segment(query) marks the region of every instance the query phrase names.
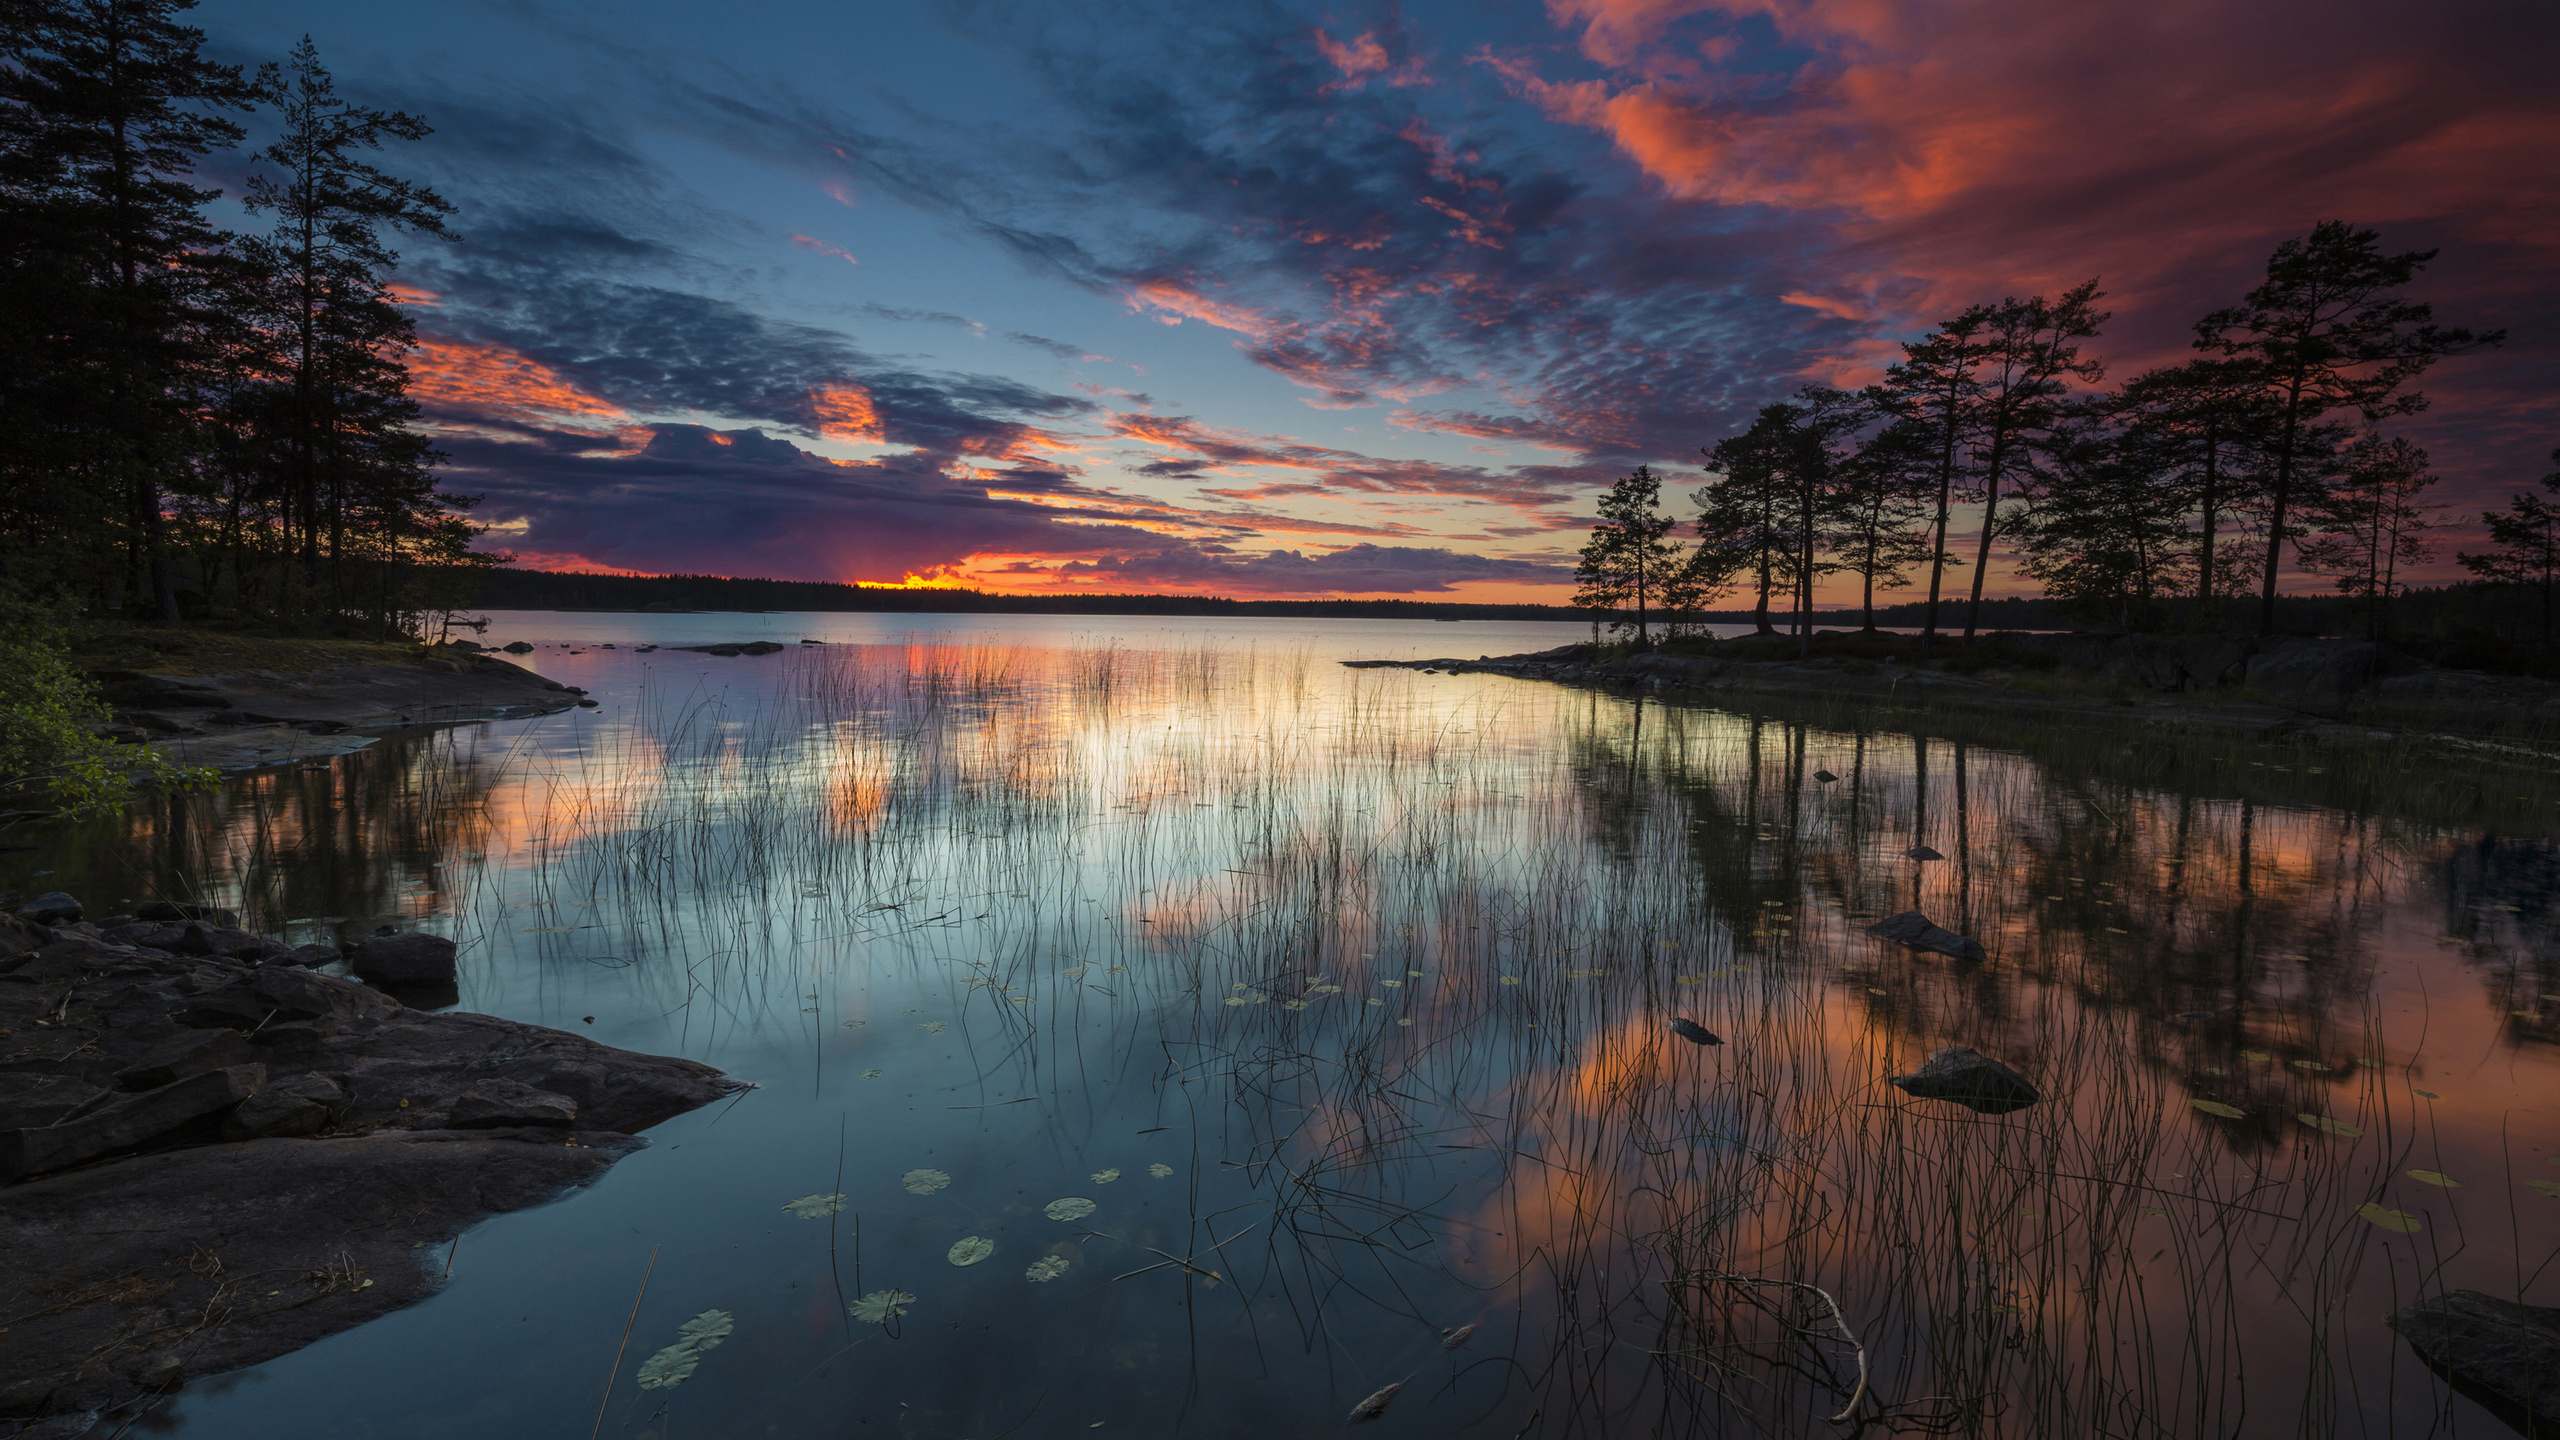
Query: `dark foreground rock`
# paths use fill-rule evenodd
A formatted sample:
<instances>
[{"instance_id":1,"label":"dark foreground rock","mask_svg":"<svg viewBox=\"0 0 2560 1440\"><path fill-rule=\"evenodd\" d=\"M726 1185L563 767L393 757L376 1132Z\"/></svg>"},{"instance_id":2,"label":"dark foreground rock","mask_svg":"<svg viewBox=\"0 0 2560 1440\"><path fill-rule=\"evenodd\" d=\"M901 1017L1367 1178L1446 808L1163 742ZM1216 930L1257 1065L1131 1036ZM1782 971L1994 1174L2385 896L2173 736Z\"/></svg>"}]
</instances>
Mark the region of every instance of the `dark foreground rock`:
<instances>
[{"instance_id":1,"label":"dark foreground rock","mask_svg":"<svg viewBox=\"0 0 2560 1440\"><path fill-rule=\"evenodd\" d=\"M2030 1106L2042 1099L2039 1091L2019 1072L1968 1047L1948 1047L1935 1052L1919 1070L1909 1075L1892 1077L1890 1083L1916 1098L1949 1100L1982 1113L2001 1114Z\"/></svg>"},{"instance_id":2,"label":"dark foreground rock","mask_svg":"<svg viewBox=\"0 0 2560 1440\"><path fill-rule=\"evenodd\" d=\"M357 943L350 963L357 976L370 983L390 988L417 988L453 985L456 980L456 944L448 938L423 933L409 932L371 936Z\"/></svg>"},{"instance_id":3,"label":"dark foreground rock","mask_svg":"<svg viewBox=\"0 0 2560 1440\"><path fill-rule=\"evenodd\" d=\"M81 1435L93 1418L184 1380L263 1361L422 1297L435 1281L410 1255L484 1216L535 1204L588 1180L640 1143L631 1134L743 1087L700 1063L624 1052L566 1033L477 1014L420 1012L369 986L311 970L273 941L267 962L211 951L184 953L125 942L78 922L50 927L0 920L0 1182L0 1276L0 1435ZM190 920L151 928L183 937L209 928Z\"/></svg>"},{"instance_id":4,"label":"dark foreground rock","mask_svg":"<svg viewBox=\"0 0 2560 1440\"><path fill-rule=\"evenodd\" d=\"M1976 940L1936 925L1918 910L1910 910L1888 917L1866 927L1868 933L1911 948L1975 962L1987 961L1989 957Z\"/></svg>"},{"instance_id":5,"label":"dark foreground rock","mask_svg":"<svg viewBox=\"0 0 2560 1440\"><path fill-rule=\"evenodd\" d=\"M2386 1322L2458 1391L2486 1406L2523 1434L2560 1438L2560 1308L2529 1306L2462 1289L2419 1302L2392 1314Z\"/></svg>"}]
</instances>

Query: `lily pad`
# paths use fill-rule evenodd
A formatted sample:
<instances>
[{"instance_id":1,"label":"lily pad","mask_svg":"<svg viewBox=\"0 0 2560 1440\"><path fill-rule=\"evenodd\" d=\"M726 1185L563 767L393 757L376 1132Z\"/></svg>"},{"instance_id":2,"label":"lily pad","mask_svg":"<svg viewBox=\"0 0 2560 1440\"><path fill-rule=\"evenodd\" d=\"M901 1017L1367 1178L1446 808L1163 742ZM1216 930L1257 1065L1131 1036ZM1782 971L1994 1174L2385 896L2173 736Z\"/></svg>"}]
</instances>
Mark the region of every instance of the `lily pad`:
<instances>
[{"instance_id":1,"label":"lily pad","mask_svg":"<svg viewBox=\"0 0 2560 1440\"><path fill-rule=\"evenodd\" d=\"M2442 1098L2439 1093L2427 1090L2413 1088L2411 1093L2422 1098L2430 1100L2438 1100Z\"/></svg>"},{"instance_id":2,"label":"lily pad","mask_svg":"<svg viewBox=\"0 0 2560 1440\"><path fill-rule=\"evenodd\" d=\"M699 1365L700 1351L690 1343L679 1342L655 1353L642 1363L636 1376L639 1387L644 1390L671 1388L689 1377Z\"/></svg>"},{"instance_id":3,"label":"lily pad","mask_svg":"<svg viewBox=\"0 0 2560 1440\"><path fill-rule=\"evenodd\" d=\"M2325 1073L2332 1068L2324 1063L2316 1060L2298 1059L2288 1063L2294 1068L2308 1072Z\"/></svg>"},{"instance_id":4,"label":"lily pad","mask_svg":"<svg viewBox=\"0 0 2560 1440\"><path fill-rule=\"evenodd\" d=\"M2560 1200L2560 1182L2540 1180L2529 1180L2525 1182L2526 1187Z\"/></svg>"},{"instance_id":5,"label":"lily pad","mask_svg":"<svg viewBox=\"0 0 2560 1440\"><path fill-rule=\"evenodd\" d=\"M947 1027L947 1023L938 1021L920 1023L917 1028L930 1035L938 1035L944 1032Z\"/></svg>"},{"instance_id":6,"label":"lily pad","mask_svg":"<svg viewBox=\"0 0 2560 1440\"><path fill-rule=\"evenodd\" d=\"M2406 1172L2409 1177L2424 1183L2442 1188L2460 1188L2460 1182L2440 1172L2429 1170L2412 1169Z\"/></svg>"},{"instance_id":7,"label":"lily pad","mask_svg":"<svg viewBox=\"0 0 2560 1440\"><path fill-rule=\"evenodd\" d=\"M1175 1172L1170 1165L1159 1162L1148 1166L1149 1174L1156 1178L1168 1178Z\"/></svg>"},{"instance_id":8,"label":"lily pad","mask_svg":"<svg viewBox=\"0 0 2560 1440\"><path fill-rule=\"evenodd\" d=\"M932 1194L947 1188L951 1182L951 1177L945 1172L928 1168L917 1168L906 1172L901 1178L903 1187L912 1193L920 1195Z\"/></svg>"},{"instance_id":9,"label":"lily pad","mask_svg":"<svg viewBox=\"0 0 2560 1440\"><path fill-rule=\"evenodd\" d=\"M846 1195L841 1192L826 1194L813 1194L784 1203L782 1210L799 1218L814 1220L834 1214L845 1208Z\"/></svg>"},{"instance_id":10,"label":"lily pad","mask_svg":"<svg viewBox=\"0 0 2560 1440\"><path fill-rule=\"evenodd\" d=\"M2406 1212L2386 1207L2376 1202L2369 1202L2358 1207L2357 1214L2376 1226L2397 1233L2415 1233L2423 1228L2423 1222L2417 1217Z\"/></svg>"},{"instance_id":11,"label":"lily pad","mask_svg":"<svg viewBox=\"0 0 2560 1440\"><path fill-rule=\"evenodd\" d=\"M1093 1200L1081 1197L1065 1197L1050 1202L1045 1208L1046 1215L1053 1220L1070 1221L1081 1219L1093 1214L1097 1207Z\"/></svg>"},{"instance_id":12,"label":"lily pad","mask_svg":"<svg viewBox=\"0 0 2560 1440\"><path fill-rule=\"evenodd\" d=\"M909 1306L918 1298L914 1295L901 1290L885 1289L865 1294L850 1305L849 1310L853 1318L868 1323L884 1324L889 1320L905 1315Z\"/></svg>"},{"instance_id":13,"label":"lily pad","mask_svg":"<svg viewBox=\"0 0 2560 1440\"><path fill-rule=\"evenodd\" d=\"M1044 1256L1034 1261L1025 1271L1025 1280L1034 1283L1043 1283L1054 1280L1065 1274L1070 1266L1065 1259L1055 1256Z\"/></svg>"},{"instance_id":14,"label":"lily pad","mask_svg":"<svg viewBox=\"0 0 2560 1440\"><path fill-rule=\"evenodd\" d=\"M1115 1182L1121 1175L1121 1171L1116 1168L1108 1168L1094 1173L1089 1177L1093 1182L1098 1184Z\"/></svg>"},{"instance_id":15,"label":"lily pad","mask_svg":"<svg viewBox=\"0 0 2560 1440\"><path fill-rule=\"evenodd\" d=\"M2301 1123L2328 1134L2349 1138L2361 1137L2361 1130L2328 1117L2299 1112L2297 1118Z\"/></svg>"},{"instance_id":16,"label":"lily pad","mask_svg":"<svg viewBox=\"0 0 2560 1440\"><path fill-rule=\"evenodd\" d=\"M735 1321L732 1315L724 1310L712 1309L697 1315L679 1327L679 1336L704 1351L715 1348L733 1333Z\"/></svg>"},{"instance_id":17,"label":"lily pad","mask_svg":"<svg viewBox=\"0 0 2560 1440\"><path fill-rule=\"evenodd\" d=\"M2246 1112L2222 1102L2191 1098L2188 1102L2190 1106L2202 1112L2224 1118L2232 1119L2245 1118Z\"/></svg>"},{"instance_id":18,"label":"lily pad","mask_svg":"<svg viewBox=\"0 0 2560 1440\"><path fill-rule=\"evenodd\" d=\"M952 1265L965 1267L981 1262L993 1254L996 1247L993 1241L984 1237L968 1236L954 1243L947 1252L947 1258Z\"/></svg>"}]
</instances>

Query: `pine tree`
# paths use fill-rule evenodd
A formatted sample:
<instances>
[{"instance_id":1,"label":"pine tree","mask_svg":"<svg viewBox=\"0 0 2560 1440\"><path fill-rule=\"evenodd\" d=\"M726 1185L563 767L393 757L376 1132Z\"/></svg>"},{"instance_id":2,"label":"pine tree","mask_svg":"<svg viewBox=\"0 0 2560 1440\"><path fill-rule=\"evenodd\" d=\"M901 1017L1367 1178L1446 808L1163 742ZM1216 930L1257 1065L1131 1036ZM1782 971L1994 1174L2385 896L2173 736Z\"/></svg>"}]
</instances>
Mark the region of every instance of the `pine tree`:
<instances>
[{"instance_id":1,"label":"pine tree","mask_svg":"<svg viewBox=\"0 0 2560 1440\"><path fill-rule=\"evenodd\" d=\"M1949 564L1962 564L1947 549L1949 516L1967 449L1979 434L1984 387L1980 372L1989 356L1984 337L1992 317L1992 307L1977 305L1944 322L1922 340L1904 344L1905 360L1889 368L1881 393L1893 417L1923 428L1929 439L1935 482L1935 515L1931 530L1930 575L1923 630L1924 638L1936 636L1943 574Z\"/></svg>"},{"instance_id":2,"label":"pine tree","mask_svg":"<svg viewBox=\"0 0 2560 1440\"><path fill-rule=\"evenodd\" d=\"M2529 490L2512 495L2507 512L2487 511L2482 516L2496 550L2480 555L2457 552L2458 563L2487 580L2535 589L2540 600L2540 643L2547 647L2552 643L2555 588L2560 588L2560 507ZM2539 480L2542 490L2560 496L2560 468ZM2555 465L2560 465L2560 447L2550 454Z\"/></svg>"},{"instance_id":3,"label":"pine tree","mask_svg":"<svg viewBox=\"0 0 2560 1440\"><path fill-rule=\"evenodd\" d=\"M390 293L389 275L398 258L382 237L386 228L450 238L444 222L454 208L428 188L391 176L362 157L388 139L419 140L432 132L418 116L358 107L340 98L307 35L280 71L270 66L260 80L283 114L283 132L256 157L276 170L253 177L245 198L251 210L274 213L274 229L245 247L252 261L274 277L288 385L287 520L307 583L319 584L325 547L331 607L353 604L347 573L351 524L374 526L367 540L386 545L404 524L429 523L442 509L425 470L434 455L404 431L416 408L405 398L404 354L414 346L414 325Z\"/></svg>"},{"instance_id":4,"label":"pine tree","mask_svg":"<svg viewBox=\"0 0 2560 1440\"><path fill-rule=\"evenodd\" d=\"M1935 484L1931 431L1923 423L1897 419L1871 434L1841 466L1835 520L1830 540L1840 570L1861 578L1862 632L1875 633L1875 591L1907 586L1907 570L1931 557L1926 504Z\"/></svg>"},{"instance_id":5,"label":"pine tree","mask_svg":"<svg viewBox=\"0 0 2560 1440\"><path fill-rule=\"evenodd\" d=\"M2202 358L2140 374L2125 385L2123 417L2133 432L2129 438L2150 456L2161 484L2183 498L2196 526L2192 535L2195 622L2212 623L2225 599L2254 567L2244 554L2227 554L2223 533L2235 516L2258 505L2266 486L2265 464L2277 417L2267 387L2253 362Z\"/></svg>"},{"instance_id":6,"label":"pine tree","mask_svg":"<svg viewBox=\"0 0 2560 1440\"><path fill-rule=\"evenodd\" d=\"M2041 443L2043 480L2021 526L2022 569L2074 610L2127 631L2151 627L2159 617L2159 603L2177 590L2195 555L2187 522L2193 503L2183 487L2162 481L2165 463L2156 435L2126 422L2133 407L2120 397L2106 397L2069 408Z\"/></svg>"},{"instance_id":7,"label":"pine tree","mask_svg":"<svg viewBox=\"0 0 2560 1440\"><path fill-rule=\"evenodd\" d=\"M1982 344L1978 487L1984 508L1964 635L1975 635L1994 537L1998 533L2001 484L2039 435L2053 424L2070 380L2095 381L2104 373L2100 361L2082 358L2076 341L2095 336L2110 315L2094 307L2101 295L2093 278L2050 302L2040 295L2024 300L2006 299L1991 309Z\"/></svg>"},{"instance_id":8,"label":"pine tree","mask_svg":"<svg viewBox=\"0 0 2560 1440\"><path fill-rule=\"evenodd\" d=\"M203 33L177 22L194 0L23 0L0 10L0 314L0 395L11 421L0 429L0 510L21 566L38 551L86 547L86 584L100 603L120 603L127 582L150 590L165 620L178 617L166 522L166 482L189 473L197 371L210 362L200 342L208 299L207 262L226 238L205 219L202 206L219 194L188 179L204 153L240 143L241 127L214 111L246 108L256 95L237 70L202 58ZM56 556L42 580L67 579Z\"/></svg>"},{"instance_id":9,"label":"pine tree","mask_svg":"<svg viewBox=\"0 0 2560 1440\"><path fill-rule=\"evenodd\" d=\"M1580 554L1576 577L1580 587L1572 603L1598 612L1633 608L1633 619L1612 619L1612 628L1634 630L1638 644L1651 644L1650 619L1666 585L1675 584L1687 561L1681 545L1667 538L1680 522L1659 508L1660 481L1646 466L1614 483L1599 503L1600 520Z\"/></svg>"},{"instance_id":10,"label":"pine tree","mask_svg":"<svg viewBox=\"0 0 2560 1440\"><path fill-rule=\"evenodd\" d=\"M2301 484L2317 421L2341 409L2357 411L2368 423L2425 409L2425 397L2406 387L2441 357L2503 342L2503 331L2480 334L2435 326L2430 306L2397 295L2437 253L2432 250L2386 255L2377 248L2378 233L2331 220L2317 225L2309 236L2283 241L2269 259L2265 280L2237 305L2213 312L2197 322L2196 348L2251 363L2275 416L2259 629L2272 634L2278 573Z\"/></svg>"},{"instance_id":11,"label":"pine tree","mask_svg":"<svg viewBox=\"0 0 2560 1440\"><path fill-rule=\"evenodd\" d=\"M2397 588L2399 568L2428 560L2434 551L2428 536L2442 507L2425 505L2417 498L2436 481L2426 451L2406 440L2367 432L2347 448L2343 479L2325 498L2314 522L2317 532L2297 549L2305 569L2334 577L2338 590L2366 602L2368 637L2379 640L2388 634L2388 610Z\"/></svg>"}]
</instances>

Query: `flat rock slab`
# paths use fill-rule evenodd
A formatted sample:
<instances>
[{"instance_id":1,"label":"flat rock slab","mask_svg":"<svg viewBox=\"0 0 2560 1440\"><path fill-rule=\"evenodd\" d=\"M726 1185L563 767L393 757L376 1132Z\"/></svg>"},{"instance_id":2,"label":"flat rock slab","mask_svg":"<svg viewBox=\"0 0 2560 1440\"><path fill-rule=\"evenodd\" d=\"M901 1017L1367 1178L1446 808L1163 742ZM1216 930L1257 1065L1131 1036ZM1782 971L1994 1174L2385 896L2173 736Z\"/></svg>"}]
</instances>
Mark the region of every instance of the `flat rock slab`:
<instances>
[{"instance_id":1,"label":"flat rock slab","mask_svg":"<svg viewBox=\"0 0 2560 1440\"><path fill-rule=\"evenodd\" d=\"M42 1433L79 1435L83 1418L134 1400L150 1387L144 1373L174 1355L181 1381L257 1364L425 1298L440 1283L443 1251L414 1248L449 1238L479 1218L536 1205L592 1180L641 1142L624 1135L542 1131L386 1131L360 1137L258 1140L174 1151L21 1184L0 1193L1 1413L24 1426L50 1418Z\"/></svg>"},{"instance_id":2,"label":"flat rock slab","mask_svg":"<svg viewBox=\"0 0 2560 1440\"><path fill-rule=\"evenodd\" d=\"M1977 962L1987 961L1989 957L1977 941L1937 925L1917 909L1887 917L1866 927L1868 933L1910 948Z\"/></svg>"},{"instance_id":3,"label":"flat rock slab","mask_svg":"<svg viewBox=\"0 0 2560 1440\"><path fill-rule=\"evenodd\" d=\"M276 957L175 952L129 943L127 933L184 936L207 929L199 920L101 930L82 921L48 927L0 917L0 1178L18 1182L0 1191L0 1435L81 1435L88 1417L171 1383L259 1362L418 1298L429 1289L408 1248L447 1238L480 1217L529 1205L587 1180L639 1143L630 1134L744 1088L702 1063L617 1050L581 1036L484 1015L412 1011L392 995Z\"/></svg>"},{"instance_id":4,"label":"flat rock slab","mask_svg":"<svg viewBox=\"0 0 2560 1440\"><path fill-rule=\"evenodd\" d=\"M2445 1376L2458 1391L2483 1404L2524 1434L2560 1437L2560 1308L2527 1306L2474 1291L2459 1290L2413 1304L2389 1316L2386 1323L2410 1342L2422 1359Z\"/></svg>"}]
</instances>

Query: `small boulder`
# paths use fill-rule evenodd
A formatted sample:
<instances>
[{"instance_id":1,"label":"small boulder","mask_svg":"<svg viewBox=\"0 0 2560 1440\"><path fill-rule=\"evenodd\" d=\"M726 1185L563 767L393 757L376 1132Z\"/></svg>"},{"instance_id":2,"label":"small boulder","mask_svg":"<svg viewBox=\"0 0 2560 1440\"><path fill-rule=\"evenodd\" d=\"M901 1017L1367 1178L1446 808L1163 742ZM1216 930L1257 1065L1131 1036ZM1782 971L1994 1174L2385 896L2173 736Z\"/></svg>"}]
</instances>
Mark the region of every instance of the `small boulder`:
<instances>
[{"instance_id":1,"label":"small boulder","mask_svg":"<svg viewBox=\"0 0 2560 1440\"><path fill-rule=\"evenodd\" d=\"M1813 773L1813 777L1818 783L1827 784L1836 782L1839 777L1826 769L1819 769Z\"/></svg>"},{"instance_id":2,"label":"small boulder","mask_svg":"<svg viewBox=\"0 0 2560 1440\"><path fill-rule=\"evenodd\" d=\"M1945 1099L1986 1114L2005 1113L2035 1104L2042 1098L2032 1083L2013 1069L1970 1048L1958 1046L1940 1049L1914 1074L1891 1077L1890 1083L1916 1098Z\"/></svg>"},{"instance_id":3,"label":"small boulder","mask_svg":"<svg viewBox=\"0 0 2560 1440\"><path fill-rule=\"evenodd\" d=\"M2410 1343L2424 1361L2447 1377L2456 1390L2475 1399L2523 1434L2560 1434L2560 1308L2528 1306L2466 1289L2419 1301L2390 1315L2385 1322Z\"/></svg>"},{"instance_id":4,"label":"small boulder","mask_svg":"<svg viewBox=\"0 0 2560 1440\"><path fill-rule=\"evenodd\" d=\"M530 654L534 648L531 644L521 641L516 641L501 647L505 652L513 654Z\"/></svg>"},{"instance_id":5,"label":"small boulder","mask_svg":"<svg viewBox=\"0 0 2560 1440\"><path fill-rule=\"evenodd\" d=\"M309 968L335 963L345 957L337 945L325 943L314 943L298 946L263 958L260 963L271 965L285 965Z\"/></svg>"},{"instance_id":6,"label":"small boulder","mask_svg":"<svg viewBox=\"0 0 2560 1440\"><path fill-rule=\"evenodd\" d=\"M1907 849L1904 853L1906 857L1915 861L1927 862L1943 860L1944 856L1933 848L1924 844L1918 844Z\"/></svg>"},{"instance_id":7,"label":"small boulder","mask_svg":"<svg viewBox=\"0 0 2560 1440\"><path fill-rule=\"evenodd\" d=\"M1989 957L1976 940L1936 925L1918 910L1910 910L1888 917L1866 927L1868 933L1915 949L1975 962L1987 961Z\"/></svg>"},{"instance_id":8,"label":"small boulder","mask_svg":"<svg viewBox=\"0 0 2560 1440\"><path fill-rule=\"evenodd\" d=\"M1692 1043L1704 1046L1722 1045L1722 1040L1712 1032L1684 1017L1674 1017L1670 1023L1670 1028L1674 1034Z\"/></svg>"},{"instance_id":9,"label":"small boulder","mask_svg":"<svg viewBox=\"0 0 2560 1440\"><path fill-rule=\"evenodd\" d=\"M476 1083L455 1100L448 1122L449 1128L461 1129L524 1126L568 1127L575 1122L579 1106L570 1098L516 1081L492 1078Z\"/></svg>"},{"instance_id":10,"label":"small boulder","mask_svg":"<svg viewBox=\"0 0 2560 1440\"><path fill-rule=\"evenodd\" d=\"M83 909L76 899L63 892L49 892L18 906L15 912L16 917L36 925L53 926L73 923L82 919Z\"/></svg>"},{"instance_id":11,"label":"small boulder","mask_svg":"<svg viewBox=\"0 0 2560 1440\"><path fill-rule=\"evenodd\" d=\"M456 983L456 944L448 938L417 932L370 936L359 943L351 961L355 973L367 982L386 988L448 986Z\"/></svg>"}]
</instances>

